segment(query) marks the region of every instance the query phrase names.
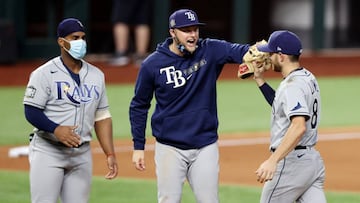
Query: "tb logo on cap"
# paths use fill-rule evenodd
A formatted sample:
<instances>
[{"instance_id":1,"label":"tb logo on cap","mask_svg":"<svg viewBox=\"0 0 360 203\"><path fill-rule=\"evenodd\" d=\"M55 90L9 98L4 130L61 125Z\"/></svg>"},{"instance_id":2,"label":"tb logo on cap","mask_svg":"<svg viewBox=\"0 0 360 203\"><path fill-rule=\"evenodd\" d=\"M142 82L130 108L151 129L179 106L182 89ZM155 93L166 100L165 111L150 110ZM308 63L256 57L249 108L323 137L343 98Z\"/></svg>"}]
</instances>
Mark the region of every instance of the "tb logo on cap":
<instances>
[{"instance_id":1,"label":"tb logo on cap","mask_svg":"<svg viewBox=\"0 0 360 203\"><path fill-rule=\"evenodd\" d=\"M187 15L188 19L192 21L195 21L196 20L195 16L192 12L188 11L190 12L185 12L185 15Z\"/></svg>"}]
</instances>

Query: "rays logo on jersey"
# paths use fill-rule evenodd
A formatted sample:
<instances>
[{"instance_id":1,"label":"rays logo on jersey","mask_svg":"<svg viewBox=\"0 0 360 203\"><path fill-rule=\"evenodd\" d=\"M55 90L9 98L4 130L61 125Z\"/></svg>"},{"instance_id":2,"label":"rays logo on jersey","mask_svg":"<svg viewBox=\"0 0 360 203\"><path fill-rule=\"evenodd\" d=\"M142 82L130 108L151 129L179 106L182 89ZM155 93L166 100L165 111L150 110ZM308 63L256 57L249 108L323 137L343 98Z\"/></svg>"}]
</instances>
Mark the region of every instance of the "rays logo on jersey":
<instances>
[{"instance_id":1,"label":"rays logo on jersey","mask_svg":"<svg viewBox=\"0 0 360 203\"><path fill-rule=\"evenodd\" d=\"M165 73L166 77L166 84L174 84L173 88L177 88L185 85L187 80L189 80L192 76L193 73L197 71L203 66L206 64L206 60L204 59L203 59L199 62L197 62L192 65L188 68L184 70L176 70L174 66L171 66L163 68L160 69L160 74L161 74Z\"/></svg>"},{"instance_id":2,"label":"rays logo on jersey","mask_svg":"<svg viewBox=\"0 0 360 203\"><path fill-rule=\"evenodd\" d=\"M297 101L297 105L294 107L292 107L294 108L289 111L295 111L303 107L302 106L299 101L298 103Z\"/></svg>"},{"instance_id":3,"label":"rays logo on jersey","mask_svg":"<svg viewBox=\"0 0 360 203\"><path fill-rule=\"evenodd\" d=\"M59 100L63 100L65 96L67 98L72 102L76 104L85 103L89 102L95 99L99 99L100 95L99 91L99 87L95 85L85 84L79 87L80 86L76 86L72 88L71 89L71 85L68 82L64 81L58 81L57 83L56 81L57 91L57 99Z\"/></svg>"}]
</instances>

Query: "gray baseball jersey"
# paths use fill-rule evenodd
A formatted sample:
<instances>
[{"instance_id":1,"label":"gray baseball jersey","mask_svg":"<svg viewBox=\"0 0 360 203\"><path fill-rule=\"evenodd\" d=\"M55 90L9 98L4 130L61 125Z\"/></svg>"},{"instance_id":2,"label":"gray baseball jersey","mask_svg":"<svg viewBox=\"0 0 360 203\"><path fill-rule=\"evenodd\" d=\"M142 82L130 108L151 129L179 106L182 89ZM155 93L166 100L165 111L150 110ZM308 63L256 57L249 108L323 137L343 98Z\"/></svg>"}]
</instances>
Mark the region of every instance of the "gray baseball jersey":
<instances>
[{"instance_id":1,"label":"gray baseball jersey","mask_svg":"<svg viewBox=\"0 0 360 203\"><path fill-rule=\"evenodd\" d=\"M92 65L83 61L83 65L79 73L81 83L79 87L73 79L70 74L63 64L59 56L49 61L31 73L30 79L26 91L23 103L29 105L39 108L44 110L45 115L52 121L61 125L71 125L78 126L76 133L80 135L83 142L90 141L91 139L91 130L93 130L95 111L108 108L108 99L107 99L104 79L104 75L99 69ZM52 139L56 140L53 134L48 134Z\"/></svg>"},{"instance_id":2,"label":"gray baseball jersey","mask_svg":"<svg viewBox=\"0 0 360 203\"><path fill-rule=\"evenodd\" d=\"M59 142L53 133L45 132L34 128L34 137L30 144L29 150L31 197L33 202L57 202L59 192L63 202L88 202L89 193L91 188L92 160L90 146L89 142L92 138L91 133L94 125L95 111L109 108L105 88L105 83L104 74L96 67L82 60L82 67L79 72L80 80L80 85L75 82L59 57L56 57L38 68L32 72L28 83L23 102L24 104L33 106L44 110L45 115L52 121L61 125L78 126L75 131L81 136L82 147L74 148L70 148L60 144L54 144Z\"/></svg>"},{"instance_id":3,"label":"gray baseball jersey","mask_svg":"<svg viewBox=\"0 0 360 203\"><path fill-rule=\"evenodd\" d=\"M309 118L306 123L306 131L298 145L309 146L314 146L317 141L317 129L320 119L321 103L319 86L315 77L308 70L304 69L298 69L286 77L280 84L277 90L272 107L271 124L271 148L277 148L290 125L290 117L297 115L307 116Z\"/></svg>"},{"instance_id":4,"label":"gray baseball jersey","mask_svg":"<svg viewBox=\"0 0 360 203\"><path fill-rule=\"evenodd\" d=\"M271 142L270 147L275 150L281 142L291 123L290 117L297 115L302 115L307 117L306 126L306 130L298 144L299 147L292 151L282 160L278 164L273 179L265 183L261 198L261 203L268 203L273 202L279 203L300 202L309 202L326 203L323 187L325 176L325 169L321 155L314 147L317 141L317 133L321 110L320 91L317 81L313 74L304 68L299 68L289 74L280 84L278 88L272 105L271 132Z\"/></svg>"}]
</instances>

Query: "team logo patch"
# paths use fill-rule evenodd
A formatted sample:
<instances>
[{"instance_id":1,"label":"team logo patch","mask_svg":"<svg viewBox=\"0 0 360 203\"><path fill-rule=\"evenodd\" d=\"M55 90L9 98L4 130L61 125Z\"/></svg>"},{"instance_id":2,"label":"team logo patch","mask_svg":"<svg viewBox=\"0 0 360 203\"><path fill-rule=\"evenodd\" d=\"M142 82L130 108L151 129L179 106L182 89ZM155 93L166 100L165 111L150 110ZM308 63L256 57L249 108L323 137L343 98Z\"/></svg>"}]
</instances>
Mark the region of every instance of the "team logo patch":
<instances>
[{"instance_id":1,"label":"team logo patch","mask_svg":"<svg viewBox=\"0 0 360 203\"><path fill-rule=\"evenodd\" d=\"M28 86L26 89L25 93L25 97L28 98L34 98L36 93L36 88L33 86Z\"/></svg>"},{"instance_id":2,"label":"team logo patch","mask_svg":"<svg viewBox=\"0 0 360 203\"><path fill-rule=\"evenodd\" d=\"M301 104L298 102L296 106L292 109L290 110L293 111L297 110L301 108L302 108Z\"/></svg>"}]
</instances>

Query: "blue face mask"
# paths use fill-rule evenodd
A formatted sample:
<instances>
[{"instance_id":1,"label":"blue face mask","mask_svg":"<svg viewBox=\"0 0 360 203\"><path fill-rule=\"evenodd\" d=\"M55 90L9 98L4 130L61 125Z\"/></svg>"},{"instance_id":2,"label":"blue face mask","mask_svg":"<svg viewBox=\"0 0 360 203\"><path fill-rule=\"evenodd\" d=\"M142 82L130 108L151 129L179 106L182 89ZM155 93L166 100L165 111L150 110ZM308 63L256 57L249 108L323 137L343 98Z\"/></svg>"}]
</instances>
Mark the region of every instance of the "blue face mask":
<instances>
[{"instance_id":1,"label":"blue face mask","mask_svg":"<svg viewBox=\"0 0 360 203\"><path fill-rule=\"evenodd\" d=\"M70 49L68 50L64 47L65 50L74 58L79 60L83 58L85 56L86 52L86 48L87 46L86 41L81 39L77 40L67 41L69 40L63 39L66 41L70 43Z\"/></svg>"}]
</instances>

